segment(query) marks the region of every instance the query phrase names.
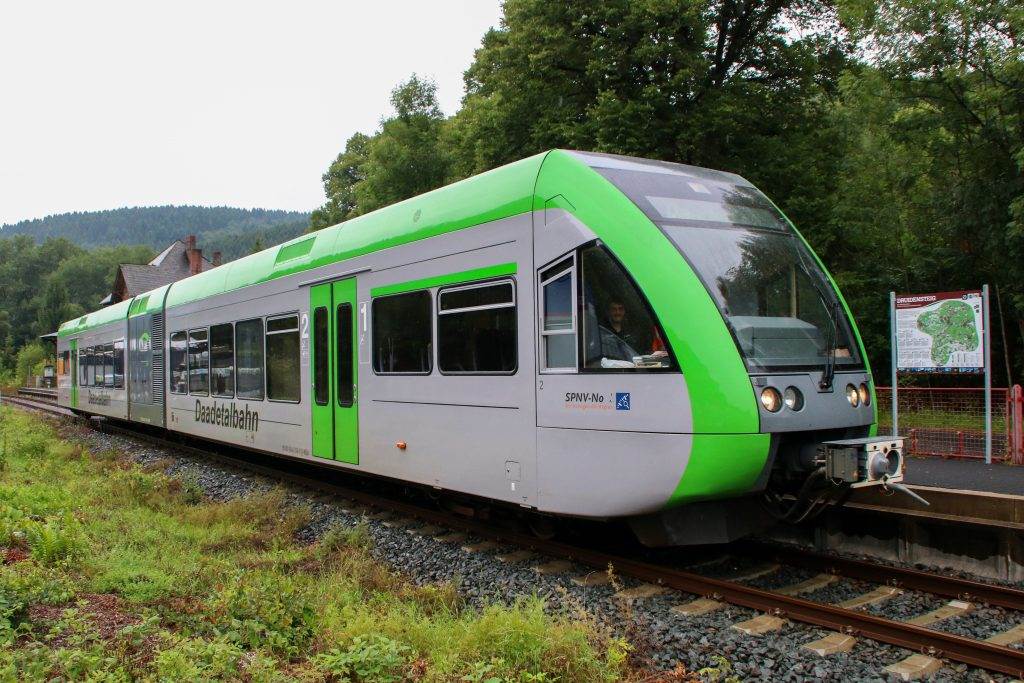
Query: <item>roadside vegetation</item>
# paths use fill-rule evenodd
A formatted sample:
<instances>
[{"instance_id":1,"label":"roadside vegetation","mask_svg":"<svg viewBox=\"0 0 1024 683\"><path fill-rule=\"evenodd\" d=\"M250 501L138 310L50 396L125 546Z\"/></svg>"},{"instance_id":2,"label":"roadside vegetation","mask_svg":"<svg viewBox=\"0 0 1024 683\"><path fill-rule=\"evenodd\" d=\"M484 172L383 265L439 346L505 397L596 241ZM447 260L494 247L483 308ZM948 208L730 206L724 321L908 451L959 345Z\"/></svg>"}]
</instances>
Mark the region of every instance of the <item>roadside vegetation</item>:
<instances>
[{"instance_id":1,"label":"roadside vegetation","mask_svg":"<svg viewBox=\"0 0 1024 683\"><path fill-rule=\"evenodd\" d=\"M481 610L464 606L451 585L417 587L373 560L366 528L335 528L314 545L298 544L294 535L309 519L306 511L285 505L280 490L223 503L206 500L196 487L135 464L118 452L88 452L74 436L75 427L0 407L0 676L0 680L324 680L362 682L419 681L610 681L643 676L629 667L630 646L583 615L551 616L540 600L528 598L513 606L492 605Z\"/></svg>"}]
</instances>

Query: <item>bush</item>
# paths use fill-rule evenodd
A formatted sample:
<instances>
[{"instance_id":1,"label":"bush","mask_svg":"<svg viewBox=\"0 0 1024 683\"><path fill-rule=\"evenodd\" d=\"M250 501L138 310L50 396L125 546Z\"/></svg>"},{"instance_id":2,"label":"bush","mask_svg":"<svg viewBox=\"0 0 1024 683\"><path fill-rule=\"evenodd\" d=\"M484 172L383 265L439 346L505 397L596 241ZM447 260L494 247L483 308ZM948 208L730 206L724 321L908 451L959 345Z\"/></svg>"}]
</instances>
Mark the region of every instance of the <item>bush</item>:
<instances>
[{"instance_id":1,"label":"bush","mask_svg":"<svg viewBox=\"0 0 1024 683\"><path fill-rule=\"evenodd\" d=\"M48 355L46 350L41 343L35 342L26 345L19 350L15 362L15 377L18 384L23 386L27 384L38 366L41 372L41 366L44 365Z\"/></svg>"},{"instance_id":2,"label":"bush","mask_svg":"<svg viewBox=\"0 0 1024 683\"><path fill-rule=\"evenodd\" d=\"M412 649L385 636L377 634L368 637L360 636L355 637L352 643L344 650L337 648L317 656L314 661L320 668L344 681L352 681L356 683L396 683L407 678L406 674L411 666Z\"/></svg>"},{"instance_id":3,"label":"bush","mask_svg":"<svg viewBox=\"0 0 1024 683\"><path fill-rule=\"evenodd\" d=\"M292 656L311 642L314 633L313 624L315 613L312 606L290 577L253 572L238 574L220 594L214 606L217 633L229 641L250 650L266 649L275 653Z\"/></svg>"}]
</instances>

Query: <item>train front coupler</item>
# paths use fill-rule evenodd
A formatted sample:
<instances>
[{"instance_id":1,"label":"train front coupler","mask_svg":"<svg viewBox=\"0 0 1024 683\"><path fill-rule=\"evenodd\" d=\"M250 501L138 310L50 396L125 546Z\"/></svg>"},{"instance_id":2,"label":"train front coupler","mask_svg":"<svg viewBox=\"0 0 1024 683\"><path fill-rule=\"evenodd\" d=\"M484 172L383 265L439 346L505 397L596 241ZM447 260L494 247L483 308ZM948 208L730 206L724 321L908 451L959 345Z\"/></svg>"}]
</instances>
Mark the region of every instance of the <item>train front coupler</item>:
<instances>
[{"instance_id":1,"label":"train front coupler","mask_svg":"<svg viewBox=\"0 0 1024 683\"><path fill-rule=\"evenodd\" d=\"M904 451L904 440L899 437L867 437L863 438L823 442L817 447L818 462L823 465L826 478L834 484L851 489L880 486L885 490L903 493L928 506L927 501L903 484L906 466Z\"/></svg>"}]
</instances>

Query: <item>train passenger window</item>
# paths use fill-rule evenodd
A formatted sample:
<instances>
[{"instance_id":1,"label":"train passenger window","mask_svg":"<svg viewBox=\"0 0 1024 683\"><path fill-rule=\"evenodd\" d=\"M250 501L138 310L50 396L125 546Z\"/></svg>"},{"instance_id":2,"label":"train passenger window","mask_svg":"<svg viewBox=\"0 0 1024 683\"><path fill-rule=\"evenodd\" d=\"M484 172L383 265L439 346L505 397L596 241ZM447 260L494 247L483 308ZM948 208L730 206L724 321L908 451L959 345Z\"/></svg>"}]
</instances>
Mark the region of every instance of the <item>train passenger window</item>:
<instances>
[{"instance_id":1,"label":"train passenger window","mask_svg":"<svg viewBox=\"0 0 1024 683\"><path fill-rule=\"evenodd\" d=\"M78 349L78 357L79 375L78 382L79 386L87 386L88 384L87 374L88 370L88 357L86 349Z\"/></svg>"},{"instance_id":2,"label":"train passenger window","mask_svg":"<svg viewBox=\"0 0 1024 683\"><path fill-rule=\"evenodd\" d=\"M203 329L189 331L188 340L188 385L190 394L205 395L209 394L209 355L208 330Z\"/></svg>"},{"instance_id":3,"label":"train passenger window","mask_svg":"<svg viewBox=\"0 0 1024 683\"><path fill-rule=\"evenodd\" d=\"M672 364L662 333L648 306L645 298L627 273L606 248L599 244L582 249L580 256L583 302L582 318L584 359L583 365L586 370L609 370L669 368Z\"/></svg>"},{"instance_id":4,"label":"train passenger window","mask_svg":"<svg viewBox=\"0 0 1024 683\"><path fill-rule=\"evenodd\" d=\"M115 388L124 388L124 352L125 348L123 339L113 342L113 379Z\"/></svg>"},{"instance_id":5,"label":"train passenger window","mask_svg":"<svg viewBox=\"0 0 1024 683\"><path fill-rule=\"evenodd\" d=\"M170 340L170 393L187 394L188 377L187 360L187 333L183 331L171 333Z\"/></svg>"},{"instance_id":6,"label":"train passenger window","mask_svg":"<svg viewBox=\"0 0 1024 683\"><path fill-rule=\"evenodd\" d=\"M337 399L340 407L351 407L354 402L354 357L353 334L353 313L351 304L343 303L338 306L336 314L337 320L336 334L337 338Z\"/></svg>"},{"instance_id":7,"label":"train passenger window","mask_svg":"<svg viewBox=\"0 0 1024 683\"><path fill-rule=\"evenodd\" d=\"M439 368L442 373L461 374L513 374L517 366L517 333L515 292L512 280L440 290L438 301L438 356Z\"/></svg>"},{"instance_id":8,"label":"train passenger window","mask_svg":"<svg viewBox=\"0 0 1024 683\"><path fill-rule=\"evenodd\" d=\"M102 346L103 364L103 387L114 388L113 352L113 344L106 344Z\"/></svg>"},{"instance_id":9,"label":"train passenger window","mask_svg":"<svg viewBox=\"0 0 1024 683\"><path fill-rule=\"evenodd\" d=\"M210 364L211 392L214 396L230 398L234 396L234 333L232 324L228 323L210 327Z\"/></svg>"},{"instance_id":10,"label":"train passenger window","mask_svg":"<svg viewBox=\"0 0 1024 683\"><path fill-rule=\"evenodd\" d=\"M292 314L267 319L266 338L267 374L267 398L272 401L299 402L301 393L298 315Z\"/></svg>"},{"instance_id":11,"label":"train passenger window","mask_svg":"<svg viewBox=\"0 0 1024 683\"><path fill-rule=\"evenodd\" d=\"M100 387L104 386L104 380L106 372L105 365L104 345L94 347L94 353L93 355L95 367L94 376L94 386Z\"/></svg>"},{"instance_id":12,"label":"train passenger window","mask_svg":"<svg viewBox=\"0 0 1024 683\"><path fill-rule=\"evenodd\" d=\"M542 366L544 370L571 371L576 369L575 289L575 258L571 257L540 273L541 307Z\"/></svg>"},{"instance_id":13,"label":"train passenger window","mask_svg":"<svg viewBox=\"0 0 1024 683\"><path fill-rule=\"evenodd\" d=\"M254 319L235 323L235 346L237 395L238 399L255 400L264 400L264 344L263 323L262 319Z\"/></svg>"},{"instance_id":14,"label":"train passenger window","mask_svg":"<svg viewBox=\"0 0 1024 683\"><path fill-rule=\"evenodd\" d=\"M373 364L375 372L382 374L429 374L432 369L432 341L431 296L427 290L374 299L372 304Z\"/></svg>"},{"instance_id":15,"label":"train passenger window","mask_svg":"<svg viewBox=\"0 0 1024 683\"><path fill-rule=\"evenodd\" d=\"M314 380L314 397L317 405L326 405L329 401L330 364L329 359L330 346L329 333L329 321L327 308L321 306L314 309L313 324L313 358Z\"/></svg>"}]
</instances>

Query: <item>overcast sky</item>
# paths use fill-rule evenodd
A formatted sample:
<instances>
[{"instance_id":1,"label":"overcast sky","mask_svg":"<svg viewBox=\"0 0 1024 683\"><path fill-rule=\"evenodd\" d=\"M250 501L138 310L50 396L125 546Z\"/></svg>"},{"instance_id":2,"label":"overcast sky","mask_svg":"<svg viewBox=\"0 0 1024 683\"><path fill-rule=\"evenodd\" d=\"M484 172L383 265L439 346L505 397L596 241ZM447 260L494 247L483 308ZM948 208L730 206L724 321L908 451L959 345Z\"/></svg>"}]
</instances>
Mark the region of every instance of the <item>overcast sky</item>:
<instances>
[{"instance_id":1,"label":"overcast sky","mask_svg":"<svg viewBox=\"0 0 1024 683\"><path fill-rule=\"evenodd\" d=\"M222 205L310 210L324 201L320 177L354 131L370 132L389 110L390 89L414 72L437 80L442 107L449 115L457 109L462 93L462 75L486 29L499 23L499 0L390 0L318 2L239 2L220 0L165 2L4 2L0 8L0 224L69 211L169 204Z\"/></svg>"}]
</instances>

